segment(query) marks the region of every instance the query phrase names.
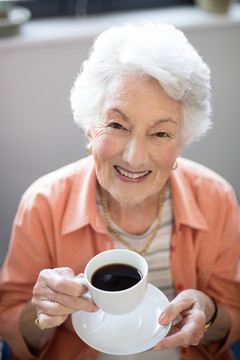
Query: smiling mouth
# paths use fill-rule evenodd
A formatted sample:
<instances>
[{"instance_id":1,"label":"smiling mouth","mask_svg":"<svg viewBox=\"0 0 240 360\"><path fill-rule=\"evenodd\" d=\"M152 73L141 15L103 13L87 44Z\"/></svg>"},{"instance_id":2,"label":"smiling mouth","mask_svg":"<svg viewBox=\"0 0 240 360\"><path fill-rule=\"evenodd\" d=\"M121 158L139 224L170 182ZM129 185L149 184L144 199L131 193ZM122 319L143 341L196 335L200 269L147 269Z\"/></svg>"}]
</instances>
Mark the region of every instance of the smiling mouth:
<instances>
[{"instance_id":1,"label":"smiling mouth","mask_svg":"<svg viewBox=\"0 0 240 360\"><path fill-rule=\"evenodd\" d=\"M114 166L117 171L120 175L125 176L125 177L135 179L142 178L150 173L152 171L146 171L137 173L131 172L129 172L117 166Z\"/></svg>"}]
</instances>

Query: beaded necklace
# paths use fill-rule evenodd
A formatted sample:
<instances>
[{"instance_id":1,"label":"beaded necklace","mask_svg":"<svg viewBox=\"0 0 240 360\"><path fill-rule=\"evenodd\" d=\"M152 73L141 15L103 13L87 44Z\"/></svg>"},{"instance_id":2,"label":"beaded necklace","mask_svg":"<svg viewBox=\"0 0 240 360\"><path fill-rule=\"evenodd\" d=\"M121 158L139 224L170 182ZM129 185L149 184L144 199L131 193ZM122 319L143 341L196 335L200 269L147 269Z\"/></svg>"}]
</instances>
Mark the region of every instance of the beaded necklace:
<instances>
[{"instance_id":1,"label":"beaded necklace","mask_svg":"<svg viewBox=\"0 0 240 360\"><path fill-rule=\"evenodd\" d=\"M101 203L103 207L103 209L104 215L108 225L108 227L118 240L131 250L136 252L143 256L145 256L148 248L152 242L156 235L158 229L160 225L162 219L163 207L165 196L166 190L166 186L163 187L160 193L157 218L156 223L152 232L146 243L141 247L136 247L132 245L124 239L121 236L114 226L108 209L106 200L103 194L101 186L99 184L99 191Z\"/></svg>"}]
</instances>

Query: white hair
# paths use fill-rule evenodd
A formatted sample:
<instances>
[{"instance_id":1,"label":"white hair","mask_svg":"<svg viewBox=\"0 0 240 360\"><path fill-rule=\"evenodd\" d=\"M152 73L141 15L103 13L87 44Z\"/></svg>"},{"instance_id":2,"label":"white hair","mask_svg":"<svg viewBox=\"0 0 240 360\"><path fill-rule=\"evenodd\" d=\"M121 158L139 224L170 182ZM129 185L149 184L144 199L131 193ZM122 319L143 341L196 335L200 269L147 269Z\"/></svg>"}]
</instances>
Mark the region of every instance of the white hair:
<instances>
[{"instance_id":1,"label":"white hair","mask_svg":"<svg viewBox=\"0 0 240 360\"><path fill-rule=\"evenodd\" d=\"M75 122L87 133L93 126L107 92L108 87L112 80L126 76L140 77L146 75L156 79L170 97L181 102L183 106L184 121L183 136L186 141L191 142L203 136L211 125L211 109L210 100L211 96L210 75L209 68L181 31L171 25L146 23L139 25L127 25L119 27L113 27L105 31L97 37L90 52L89 58L83 64L80 72L71 91L71 104Z\"/></svg>"}]
</instances>

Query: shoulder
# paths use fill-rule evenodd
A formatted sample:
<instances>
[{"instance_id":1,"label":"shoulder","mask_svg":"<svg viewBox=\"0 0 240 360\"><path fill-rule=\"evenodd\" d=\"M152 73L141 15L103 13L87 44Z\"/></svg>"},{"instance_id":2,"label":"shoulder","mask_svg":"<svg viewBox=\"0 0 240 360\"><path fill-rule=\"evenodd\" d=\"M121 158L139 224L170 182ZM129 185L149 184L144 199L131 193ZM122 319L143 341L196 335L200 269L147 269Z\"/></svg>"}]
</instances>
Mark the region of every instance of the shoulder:
<instances>
[{"instance_id":1,"label":"shoulder","mask_svg":"<svg viewBox=\"0 0 240 360\"><path fill-rule=\"evenodd\" d=\"M174 192L178 198L192 199L201 208L203 212L208 211L227 211L231 208L238 209L238 202L233 188L231 184L219 174L205 166L193 161L179 157L179 165L177 170L173 171L171 176Z\"/></svg>"},{"instance_id":2,"label":"shoulder","mask_svg":"<svg viewBox=\"0 0 240 360\"><path fill-rule=\"evenodd\" d=\"M216 172L205 166L201 164L188 159L183 158L179 158L178 175L193 186L197 188L198 187L211 190L211 188L218 189L222 192L233 192L232 185L224 178Z\"/></svg>"},{"instance_id":3,"label":"shoulder","mask_svg":"<svg viewBox=\"0 0 240 360\"><path fill-rule=\"evenodd\" d=\"M70 193L73 186L76 181L80 183L84 181L84 179L89 171L93 168L93 162L91 157L87 157L77 161L69 164L51 172L41 177L34 182L29 187L25 192L22 197L22 202L25 201L31 202L36 200L36 198L47 198L50 202L52 198L53 199L62 198L62 199Z\"/></svg>"},{"instance_id":4,"label":"shoulder","mask_svg":"<svg viewBox=\"0 0 240 360\"><path fill-rule=\"evenodd\" d=\"M221 176L212 170L200 164L190 160L180 158L178 168L174 171L172 173L170 177L173 205L175 217L179 223L182 219L186 225L186 223L191 225L198 224L200 218L202 225L205 221L209 228L215 229L216 224L225 223L227 217L234 228L239 225L239 205L234 191L230 183Z\"/></svg>"}]
</instances>

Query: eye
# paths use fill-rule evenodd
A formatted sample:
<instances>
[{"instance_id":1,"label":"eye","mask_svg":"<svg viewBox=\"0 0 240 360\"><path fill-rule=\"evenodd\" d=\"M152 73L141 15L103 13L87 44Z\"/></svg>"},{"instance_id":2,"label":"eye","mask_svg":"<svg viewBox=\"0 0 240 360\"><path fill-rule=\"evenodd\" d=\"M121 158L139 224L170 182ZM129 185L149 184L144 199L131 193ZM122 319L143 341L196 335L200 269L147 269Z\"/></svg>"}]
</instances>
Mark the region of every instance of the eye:
<instances>
[{"instance_id":1,"label":"eye","mask_svg":"<svg viewBox=\"0 0 240 360\"><path fill-rule=\"evenodd\" d=\"M112 123L109 125L111 128L118 129L125 129L122 125L116 122Z\"/></svg>"},{"instance_id":2,"label":"eye","mask_svg":"<svg viewBox=\"0 0 240 360\"><path fill-rule=\"evenodd\" d=\"M165 137L169 137L169 135L167 133L163 132L157 132L159 133L155 133L154 136L162 138Z\"/></svg>"}]
</instances>

